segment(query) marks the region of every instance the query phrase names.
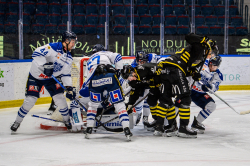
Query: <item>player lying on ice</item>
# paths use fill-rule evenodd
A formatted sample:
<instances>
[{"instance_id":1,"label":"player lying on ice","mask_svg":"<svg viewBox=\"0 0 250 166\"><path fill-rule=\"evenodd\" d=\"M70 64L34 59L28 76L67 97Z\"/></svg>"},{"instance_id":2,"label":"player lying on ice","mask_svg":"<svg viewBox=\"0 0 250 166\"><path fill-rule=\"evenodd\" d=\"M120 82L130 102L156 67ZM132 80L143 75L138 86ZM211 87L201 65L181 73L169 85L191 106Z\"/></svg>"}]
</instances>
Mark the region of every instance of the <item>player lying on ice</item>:
<instances>
[{"instance_id":1,"label":"player lying on ice","mask_svg":"<svg viewBox=\"0 0 250 166\"><path fill-rule=\"evenodd\" d=\"M87 76L86 80L83 85L82 90L88 87L90 96L89 95L90 102L88 103L87 118L87 127L85 135L85 138L89 138L89 136L92 132L92 131L95 126L95 120L97 112L97 108L98 108L100 104L106 100L107 96L109 96L111 104L113 104L116 112L119 116L120 124L122 125L125 135L129 141L132 134L129 128L129 119L124 101L123 92L120 85L117 74L119 69L122 69L122 58L120 54L107 51L104 48L101 44L96 44L93 48L93 55L89 59L87 63ZM114 64L115 68L111 66Z\"/></svg>"}]
</instances>

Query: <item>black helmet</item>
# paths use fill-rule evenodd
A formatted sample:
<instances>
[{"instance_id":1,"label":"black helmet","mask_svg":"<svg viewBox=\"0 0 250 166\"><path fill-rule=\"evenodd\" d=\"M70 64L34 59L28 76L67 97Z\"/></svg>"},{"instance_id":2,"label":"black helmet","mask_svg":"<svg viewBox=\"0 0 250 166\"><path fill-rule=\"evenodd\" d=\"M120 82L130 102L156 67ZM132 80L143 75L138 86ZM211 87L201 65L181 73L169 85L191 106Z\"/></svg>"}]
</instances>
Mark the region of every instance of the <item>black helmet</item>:
<instances>
[{"instance_id":1,"label":"black helmet","mask_svg":"<svg viewBox=\"0 0 250 166\"><path fill-rule=\"evenodd\" d=\"M222 60L221 56L217 55L216 55L210 59L208 64L212 64L214 66L218 66L218 69L220 65L222 61Z\"/></svg>"},{"instance_id":2,"label":"black helmet","mask_svg":"<svg viewBox=\"0 0 250 166\"><path fill-rule=\"evenodd\" d=\"M148 60L148 55L147 53L146 55L144 51L137 51L135 55L136 58L136 62L140 62L144 61L147 62Z\"/></svg>"},{"instance_id":3,"label":"black helmet","mask_svg":"<svg viewBox=\"0 0 250 166\"><path fill-rule=\"evenodd\" d=\"M124 65L122 70L121 68L121 75L123 79L127 79L131 73L132 71L133 73L134 69L131 65L125 65Z\"/></svg>"},{"instance_id":4,"label":"black helmet","mask_svg":"<svg viewBox=\"0 0 250 166\"><path fill-rule=\"evenodd\" d=\"M65 42L68 38L69 43L71 40L71 39L75 39L77 42L77 37L75 33L71 31L65 31L62 35L62 42Z\"/></svg>"},{"instance_id":5,"label":"black helmet","mask_svg":"<svg viewBox=\"0 0 250 166\"><path fill-rule=\"evenodd\" d=\"M106 51L103 45L99 44L97 44L92 48L92 52L93 54L100 51Z\"/></svg>"}]
</instances>

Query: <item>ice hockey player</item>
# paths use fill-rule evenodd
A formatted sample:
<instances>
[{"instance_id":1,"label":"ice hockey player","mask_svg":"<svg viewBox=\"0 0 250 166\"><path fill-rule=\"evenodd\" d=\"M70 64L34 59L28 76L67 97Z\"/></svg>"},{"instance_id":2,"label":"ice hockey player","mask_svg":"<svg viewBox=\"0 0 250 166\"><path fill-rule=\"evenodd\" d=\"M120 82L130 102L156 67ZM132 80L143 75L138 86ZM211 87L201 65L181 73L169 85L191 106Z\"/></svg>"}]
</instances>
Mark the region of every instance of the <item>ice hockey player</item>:
<instances>
[{"instance_id":1,"label":"ice hockey player","mask_svg":"<svg viewBox=\"0 0 250 166\"><path fill-rule=\"evenodd\" d=\"M143 51L137 51L135 57L136 57L135 59L131 64L132 67L134 67L138 66L139 63L141 66L142 62L143 64L146 63L157 63L157 61L161 58L163 57L154 53L149 53L147 54ZM140 54L145 55L144 57L145 58L141 60L138 58L142 58L139 56Z\"/></svg>"},{"instance_id":2,"label":"ice hockey player","mask_svg":"<svg viewBox=\"0 0 250 166\"><path fill-rule=\"evenodd\" d=\"M91 134L94 126L94 121L97 113L97 109L100 103L104 101L109 97L112 104L114 104L115 109L119 116L120 123L122 124L125 135L129 141L132 134L129 128L129 120L128 116L124 102L123 92L116 74L118 69L122 69L123 64L122 63L122 58L120 54L111 52L105 50L103 46L98 44L93 47L93 55L89 59L87 63L87 69L88 75L86 80L84 84L89 86L90 100L88 109L87 114L87 128L85 138L89 138L89 134ZM111 65L115 65L115 69L113 66Z\"/></svg>"},{"instance_id":3,"label":"ice hockey player","mask_svg":"<svg viewBox=\"0 0 250 166\"><path fill-rule=\"evenodd\" d=\"M216 107L215 101L212 98L207 92L216 92L219 88L220 83L223 81L223 76L219 69L218 69L222 61L222 60L221 56L217 55L216 55L212 57L212 58L205 62L205 64L201 72L201 79L199 82L195 82L191 92L191 98L194 103L202 109L199 113L197 117L198 118L194 117L194 120L191 126L192 128L193 129L197 131L197 133L201 133L203 134L205 130L205 126L201 123L206 119L207 119L210 114L215 111Z\"/></svg>"},{"instance_id":4,"label":"ice hockey player","mask_svg":"<svg viewBox=\"0 0 250 166\"><path fill-rule=\"evenodd\" d=\"M67 31L62 34L62 42L53 43L47 44L43 46L37 48L32 55L33 59L26 86L26 92L24 101L18 112L16 119L11 128L12 131L16 131L20 125L23 119L34 105L39 97L39 93L43 85L52 97L55 103L59 108L67 129L70 130L72 126L69 121L68 106L66 100L64 96L64 89L50 76L54 75L56 77L61 77L63 84L68 90L66 97L73 100L75 96L72 85L71 74L71 66L73 59L71 55L71 51L75 46L77 42L77 37L75 33L70 31Z\"/></svg>"},{"instance_id":5,"label":"ice hockey player","mask_svg":"<svg viewBox=\"0 0 250 166\"><path fill-rule=\"evenodd\" d=\"M207 37L201 36L191 33L185 36L185 40L190 44L181 50L170 56L163 61L159 62L157 66L158 68L156 72L157 75L160 75L160 79L163 85L162 91L157 108L157 122L156 129L154 135L162 135L163 131L165 136L174 136L178 129L177 136L182 137L197 138L197 132L190 129L188 127L190 116L190 107L191 101L189 84L186 78L187 76L191 75L195 81L199 81L201 76L196 67L203 65L209 52L213 48L210 48L214 46L214 42ZM181 100L179 109L180 123L179 131L176 122L175 106L171 98L176 96ZM171 118L168 118L169 123L169 127L164 131L163 126L165 116L171 116Z\"/></svg>"},{"instance_id":6,"label":"ice hockey player","mask_svg":"<svg viewBox=\"0 0 250 166\"><path fill-rule=\"evenodd\" d=\"M145 128L145 124L148 124L148 117L150 113L149 104L148 106L147 101L145 98L145 100L140 102L136 107L135 105L136 116L136 120L135 125L137 125L140 121L142 113L143 111L143 123ZM148 54L144 54L146 53L143 51L137 51L135 55L135 59L131 65L127 65L128 68L126 70L132 71L132 66L133 67L135 67L139 65L144 65L142 64L148 63ZM125 79L124 80L122 76L119 80L123 89L125 94L131 90L131 88L128 83L128 80ZM149 90L149 89L148 85L144 90L141 91L140 96L138 99L139 102L144 96L148 94ZM131 69L129 69L130 67ZM137 101L136 102L137 104Z\"/></svg>"},{"instance_id":7,"label":"ice hockey player","mask_svg":"<svg viewBox=\"0 0 250 166\"><path fill-rule=\"evenodd\" d=\"M154 120L156 117L155 107L157 104L160 94L160 90L159 88L161 84L157 82L157 77L159 77L154 74L154 72L156 69L156 63L145 63L142 65L138 65L137 67L133 68L129 65L124 65L122 72L121 70L121 75L124 79L128 79L128 82L131 87L130 95L129 100L127 104L127 111L129 111L132 106L138 99L140 95L140 94L144 92L145 88L149 88L149 92L147 100L147 102L150 108L150 111ZM149 124L144 123L147 127Z\"/></svg>"}]
</instances>

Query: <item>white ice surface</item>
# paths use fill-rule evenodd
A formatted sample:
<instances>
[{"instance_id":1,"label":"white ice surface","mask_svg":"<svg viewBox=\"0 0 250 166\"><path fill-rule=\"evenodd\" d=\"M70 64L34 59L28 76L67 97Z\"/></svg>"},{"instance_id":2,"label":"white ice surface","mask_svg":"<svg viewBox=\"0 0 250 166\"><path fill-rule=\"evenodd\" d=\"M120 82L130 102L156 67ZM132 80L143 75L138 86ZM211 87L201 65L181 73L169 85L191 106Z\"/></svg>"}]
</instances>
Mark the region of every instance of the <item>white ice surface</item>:
<instances>
[{"instance_id":1,"label":"white ice surface","mask_svg":"<svg viewBox=\"0 0 250 166\"><path fill-rule=\"evenodd\" d=\"M214 96L213 97L217 104L217 109L209 118L204 121L206 128L205 134L200 134L197 139L188 139L176 137L166 138L168 137L156 137L150 132L145 131L141 122L132 131L133 133L132 142L127 142L123 133L117 134L99 131L91 136L90 140L84 139L83 133L69 133L65 131L48 131L40 129L39 126L44 120L32 117L31 114L46 116L47 110L50 104L39 105L35 106L28 114L15 134L11 136L10 126L16 118L18 108L10 108L0 110L0 166L6 165L11 166L68 166L89 165L112 166L129 166L133 165L140 166L170 165L179 166L215 166L219 165L224 166L250 166L250 114L242 115L237 114ZM222 91L217 93L222 98L232 105L238 112L250 110L250 91ZM196 116L201 109L192 104L191 107L191 115L190 124L192 123L194 114Z\"/></svg>"}]
</instances>

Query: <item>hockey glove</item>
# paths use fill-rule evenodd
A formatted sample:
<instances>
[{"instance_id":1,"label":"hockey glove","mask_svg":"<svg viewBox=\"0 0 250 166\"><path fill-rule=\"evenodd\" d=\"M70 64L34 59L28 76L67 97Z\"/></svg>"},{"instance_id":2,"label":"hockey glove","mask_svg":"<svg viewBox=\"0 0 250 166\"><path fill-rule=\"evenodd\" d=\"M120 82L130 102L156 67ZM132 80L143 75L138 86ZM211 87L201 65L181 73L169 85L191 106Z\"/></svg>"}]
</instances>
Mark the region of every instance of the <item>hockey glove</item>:
<instances>
[{"instance_id":1,"label":"hockey glove","mask_svg":"<svg viewBox=\"0 0 250 166\"><path fill-rule=\"evenodd\" d=\"M192 77L194 81L200 81L201 77L201 74L199 73L193 73Z\"/></svg>"},{"instance_id":2,"label":"hockey glove","mask_svg":"<svg viewBox=\"0 0 250 166\"><path fill-rule=\"evenodd\" d=\"M202 85L202 87L201 87L204 92L209 92L212 88L210 84L205 84L207 85ZM209 89L208 90L208 88L209 88Z\"/></svg>"},{"instance_id":3,"label":"hockey glove","mask_svg":"<svg viewBox=\"0 0 250 166\"><path fill-rule=\"evenodd\" d=\"M74 100L76 96L76 89L72 87L67 87L66 99L67 98L71 100Z\"/></svg>"},{"instance_id":4,"label":"hockey glove","mask_svg":"<svg viewBox=\"0 0 250 166\"><path fill-rule=\"evenodd\" d=\"M48 62L50 63L46 63L43 65L44 69L44 74L49 77L52 76L54 68L54 66L52 62Z\"/></svg>"}]
</instances>

